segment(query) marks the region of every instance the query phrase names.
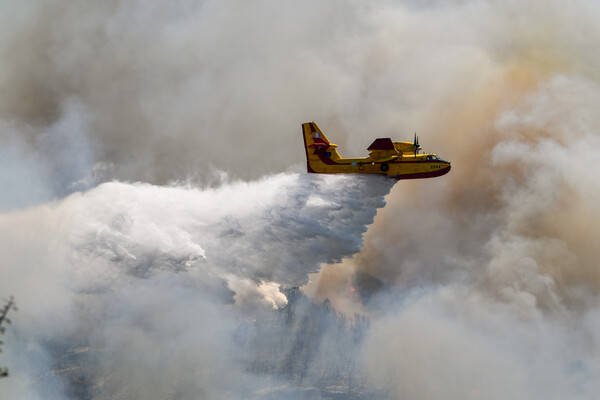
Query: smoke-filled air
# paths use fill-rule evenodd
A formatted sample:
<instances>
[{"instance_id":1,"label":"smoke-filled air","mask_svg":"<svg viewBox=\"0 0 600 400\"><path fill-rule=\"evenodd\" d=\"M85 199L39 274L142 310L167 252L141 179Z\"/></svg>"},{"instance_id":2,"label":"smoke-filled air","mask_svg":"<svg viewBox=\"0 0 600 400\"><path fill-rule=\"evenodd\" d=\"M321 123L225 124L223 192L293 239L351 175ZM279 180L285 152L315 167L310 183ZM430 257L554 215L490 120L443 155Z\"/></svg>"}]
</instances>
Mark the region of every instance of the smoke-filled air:
<instances>
[{"instance_id":1,"label":"smoke-filled air","mask_svg":"<svg viewBox=\"0 0 600 400\"><path fill-rule=\"evenodd\" d=\"M111 0L99 2L37 1L0 1L0 299L13 296L19 309L8 311L13 324L4 326L0 364L10 375L0 378L1 399L545 399L600 399L600 162L600 3L593 0L473 1L273 1ZM423 148L453 162L450 174L432 179L394 181L383 176L307 174L301 123L315 121L343 156L363 156L376 137L408 142L416 132Z\"/></svg>"}]
</instances>

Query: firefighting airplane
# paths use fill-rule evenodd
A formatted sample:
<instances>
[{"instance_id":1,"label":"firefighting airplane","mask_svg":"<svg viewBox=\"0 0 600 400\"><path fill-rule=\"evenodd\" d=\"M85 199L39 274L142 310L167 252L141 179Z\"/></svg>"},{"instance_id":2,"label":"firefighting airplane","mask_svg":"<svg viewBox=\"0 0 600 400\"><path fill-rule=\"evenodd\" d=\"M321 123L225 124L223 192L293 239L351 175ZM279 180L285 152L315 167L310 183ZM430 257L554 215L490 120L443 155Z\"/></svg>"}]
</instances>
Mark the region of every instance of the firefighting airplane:
<instances>
[{"instance_id":1,"label":"firefighting airplane","mask_svg":"<svg viewBox=\"0 0 600 400\"><path fill-rule=\"evenodd\" d=\"M419 154L420 147L416 134L413 142L392 142L390 138L377 138L369 147L369 156L362 158L342 158L336 150L337 145L331 143L319 128L315 122L302 123L307 162L307 169L309 173L353 173L385 175L398 180L405 179L431 178L447 174L451 168L451 163L442 159L436 154Z\"/></svg>"}]
</instances>

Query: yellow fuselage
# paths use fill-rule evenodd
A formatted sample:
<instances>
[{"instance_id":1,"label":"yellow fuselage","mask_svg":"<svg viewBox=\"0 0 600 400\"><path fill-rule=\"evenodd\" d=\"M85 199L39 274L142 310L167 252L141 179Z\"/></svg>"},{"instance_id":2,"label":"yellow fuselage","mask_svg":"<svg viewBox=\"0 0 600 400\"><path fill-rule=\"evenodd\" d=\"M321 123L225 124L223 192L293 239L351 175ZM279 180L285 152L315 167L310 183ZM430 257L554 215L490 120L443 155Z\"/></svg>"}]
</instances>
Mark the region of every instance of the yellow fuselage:
<instances>
[{"instance_id":1,"label":"yellow fuselage","mask_svg":"<svg viewBox=\"0 0 600 400\"><path fill-rule=\"evenodd\" d=\"M358 158L342 158L336 150L337 146L329 141L314 122L302 124L307 160L307 170L311 173L353 173L385 175L397 179L409 179L428 178L441 176L449 172L451 168L450 162L441 159L435 154L415 154L413 144L409 142L392 142L388 139L377 139L369 149L370 153L368 157Z\"/></svg>"}]
</instances>

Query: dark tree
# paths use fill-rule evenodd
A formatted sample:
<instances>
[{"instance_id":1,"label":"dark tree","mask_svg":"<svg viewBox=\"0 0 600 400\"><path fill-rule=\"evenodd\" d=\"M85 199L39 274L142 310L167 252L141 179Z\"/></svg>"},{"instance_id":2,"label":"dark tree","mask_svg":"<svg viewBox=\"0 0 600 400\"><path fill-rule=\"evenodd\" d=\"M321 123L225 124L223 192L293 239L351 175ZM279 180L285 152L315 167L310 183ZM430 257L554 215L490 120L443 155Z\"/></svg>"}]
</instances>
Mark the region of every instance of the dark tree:
<instances>
[{"instance_id":1,"label":"dark tree","mask_svg":"<svg viewBox=\"0 0 600 400\"><path fill-rule=\"evenodd\" d=\"M14 298L11 296L4 307L0 310L0 334L4 334L6 328L2 324L11 324L11 320L7 317L8 313L11 309L18 311L14 301ZM0 378L9 376L8 368L0 368ZM0 341L0 352L2 351L1 346L4 342Z\"/></svg>"}]
</instances>

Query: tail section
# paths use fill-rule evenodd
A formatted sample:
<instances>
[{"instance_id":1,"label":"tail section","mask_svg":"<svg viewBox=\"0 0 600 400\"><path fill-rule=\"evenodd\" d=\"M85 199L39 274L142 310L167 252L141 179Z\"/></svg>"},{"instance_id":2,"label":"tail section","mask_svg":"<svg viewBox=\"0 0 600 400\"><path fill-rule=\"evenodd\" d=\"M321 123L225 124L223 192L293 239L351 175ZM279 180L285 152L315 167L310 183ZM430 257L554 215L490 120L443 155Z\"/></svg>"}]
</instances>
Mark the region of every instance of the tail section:
<instances>
[{"instance_id":1,"label":"tail section","mask_svg":"<svg viewBox=\"0 0 600 400\"><path fill-rule=\"evenodd\" d=\"M319 128L315 122L302 123L303 132L307 161L307 172L324 172L323 166L329 164L329 160L337 160L341 158L336 149L337 145L331 143Z\"/></svg>"}]
</instances>

